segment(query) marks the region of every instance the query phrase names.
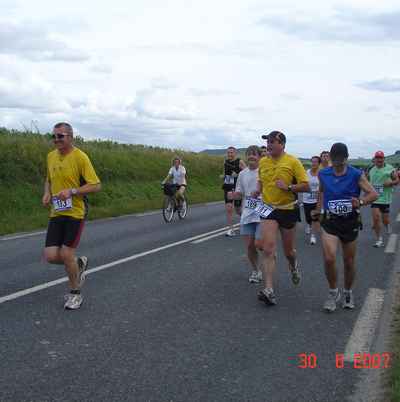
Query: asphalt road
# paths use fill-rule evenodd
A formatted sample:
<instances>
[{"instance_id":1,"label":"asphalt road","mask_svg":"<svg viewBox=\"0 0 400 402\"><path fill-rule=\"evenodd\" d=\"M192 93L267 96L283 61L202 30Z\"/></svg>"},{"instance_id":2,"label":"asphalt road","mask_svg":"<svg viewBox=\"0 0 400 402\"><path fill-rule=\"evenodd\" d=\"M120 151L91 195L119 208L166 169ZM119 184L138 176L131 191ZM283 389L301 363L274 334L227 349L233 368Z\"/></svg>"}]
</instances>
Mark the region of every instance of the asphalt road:
<instances>
[{"instance_id":1,"label":"asphalt road","mask_svg":"<svg viewBox=\"0 0 400 402\"><path fill-rule=\"evenodd\" d=\"M41 233L13 239L0 238L0 401L69 401L138 401L159 402L216 401L321 402L344 401L353 394L365 369L356 369L348 362L343 369L336 368L335 354L344 352L369 289L387 290L396 255L373 247L369 207L364 208L364 229L359 237L358 270L355 292L357 307L354 311L339 310L333 314L325 314L321 308L327 294L320 247L307 245L301 223L297 235L297 247L303 273L303 283L296 289L290 282L286 263L279 249L277 287L278 305L271 308L256 300L258 285L248 284L248 266L241 237L217 236L195 244L200 235L225 227L223 204L193 207L184 221L165 224L160 214L126 217L94 222L87 225L78 251L90 257L90 268L103 267L89 275L84 288L85 301L80 311L64 311L62 307L66 284L59 284L6 301L3 297L64 277L63 268L46 264L40 259L45 236ZM317 357L316 368L300 369L301 353L313 354ZM392 210L392 221L396 220L400 205L400 197L397 193ZM399 223L393 227L399 233Z\"/></svg>"}]
</instances>

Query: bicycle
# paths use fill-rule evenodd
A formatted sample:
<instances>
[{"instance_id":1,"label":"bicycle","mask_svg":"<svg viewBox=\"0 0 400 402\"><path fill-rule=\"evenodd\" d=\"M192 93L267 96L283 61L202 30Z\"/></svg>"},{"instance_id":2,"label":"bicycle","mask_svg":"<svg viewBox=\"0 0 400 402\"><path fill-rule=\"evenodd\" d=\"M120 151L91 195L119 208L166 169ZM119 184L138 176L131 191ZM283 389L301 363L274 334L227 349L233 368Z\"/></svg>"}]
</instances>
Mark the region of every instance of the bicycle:
<instances>
[{"instance_id":1,"label":"bicycle","mask_svg":"<svg viewBox=\"0 0 400 402\"><path fill-rule=\"evenodd\" d=\"M188 206L187 200L185 196L182 202L181 200L181 205L178 205L178 202L176 198L176 193L179 186L174 184L167 183L163 185L163 190L165 197L164 196L162 211L163 217L166 223L170 223L172 220L175 213L177 211L179 219L183 219L187 216Z\"/></svg>"}]
</instances>

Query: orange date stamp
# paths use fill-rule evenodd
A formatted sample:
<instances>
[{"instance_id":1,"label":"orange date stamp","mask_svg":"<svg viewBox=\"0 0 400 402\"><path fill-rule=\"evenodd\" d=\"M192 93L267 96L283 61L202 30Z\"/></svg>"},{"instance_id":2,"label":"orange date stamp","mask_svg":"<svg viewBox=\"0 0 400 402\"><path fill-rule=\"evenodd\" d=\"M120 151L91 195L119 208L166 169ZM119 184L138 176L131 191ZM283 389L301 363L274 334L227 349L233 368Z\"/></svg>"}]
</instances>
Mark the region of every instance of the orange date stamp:
<instances>
[{"instance_id":1,"label":"orange date stamp","mask_svg":"<svg viewBox=\"0 0 400 402\"><path fill-rule=\"evenodd\" d=\"M391 361L392 357L390 352L384 352L382 353L356 353L348 360L353 368L358 369L386 369L391 367ZM297 367L303 369L314 369L318 367L318 356L314 353L299 353L298 356L298 363ZM345 366L345 354L341 353L335 353L335 363L337 369L343 369Z\"/></svg>"}]
</instances>

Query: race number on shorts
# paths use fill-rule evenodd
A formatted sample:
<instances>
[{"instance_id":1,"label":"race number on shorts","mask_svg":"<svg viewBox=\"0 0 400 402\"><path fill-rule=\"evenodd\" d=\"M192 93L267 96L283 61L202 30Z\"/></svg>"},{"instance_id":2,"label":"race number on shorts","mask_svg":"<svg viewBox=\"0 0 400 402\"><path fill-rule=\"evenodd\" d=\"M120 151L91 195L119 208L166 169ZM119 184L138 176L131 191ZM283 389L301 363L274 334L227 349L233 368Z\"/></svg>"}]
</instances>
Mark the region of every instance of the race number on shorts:
<instances>
[{"instance_id":1,"label":"race number on shorts","mask_svg":"<svg viewBox=\"0 0 400 402\"><path fill-rule=\"evenodd\" d=\"M274 211L274 208L269 205L265 204L260 200L259 200L258 204L255 209L255 210L259 215L260 217L265 219L266 218Z\"/></svg>"},{"instance_id":2,"label":"race number on shorts","mask_svg":"<svg viewBox=\"0 0 400 402\"><path fill-rule=\"evenodd\" d=\"M52 197L52 201L54 210L55 212L59 212L69 210L72 208L72 199L71 197L66 199L67 200L61 200L60 198L56 197Z\"/></svg>"},{"instance_id":3,"label":"race number on shorts","mask_svg":"<svg viewBox=\"0 0 400 402\"><path fill-rule=\"evenodd\" d=\"M328 202L328 209L330 213L337 215L343 215L348 214L352 212L352 204L351 200L333 200Z\"/></svg>"}]
</instances>

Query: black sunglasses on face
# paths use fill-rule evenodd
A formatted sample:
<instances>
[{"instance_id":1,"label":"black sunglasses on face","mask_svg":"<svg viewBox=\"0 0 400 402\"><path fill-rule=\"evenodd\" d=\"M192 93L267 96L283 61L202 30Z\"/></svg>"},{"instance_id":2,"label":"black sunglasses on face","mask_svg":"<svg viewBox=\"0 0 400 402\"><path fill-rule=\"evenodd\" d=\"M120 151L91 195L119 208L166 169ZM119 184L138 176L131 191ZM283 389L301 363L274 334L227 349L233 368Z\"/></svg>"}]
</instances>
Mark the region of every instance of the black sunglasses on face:
<instances>
[{"instance_id":1,"label":"black sunglasses on face","mask_svg":"<svg viewBox=\"0 0 400 402\"><path fill-rule=\"evenodd\" d=\"M56 133L58 134L52 134L51 138L54 140L57 139L65 139L63 138L70 135L68 134L62 134Z\"/></svg>"}]
</instances>

